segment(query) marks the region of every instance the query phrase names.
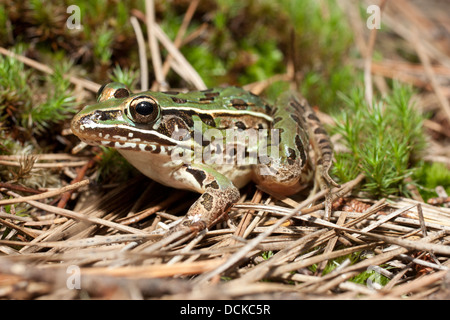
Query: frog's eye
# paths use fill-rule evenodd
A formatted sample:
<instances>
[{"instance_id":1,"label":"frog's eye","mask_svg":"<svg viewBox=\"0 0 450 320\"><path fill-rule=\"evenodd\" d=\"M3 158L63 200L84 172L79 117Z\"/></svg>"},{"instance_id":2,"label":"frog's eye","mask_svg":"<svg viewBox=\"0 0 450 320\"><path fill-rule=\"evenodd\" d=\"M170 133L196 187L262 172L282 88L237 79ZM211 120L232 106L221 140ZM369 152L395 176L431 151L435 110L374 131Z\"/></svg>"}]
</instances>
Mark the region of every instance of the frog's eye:
<instances>
[{"instance_id":1,"label":"frog's eye","mask_svg":"<svg viewBox=\"0 0 450 320\"><path fill-rule=\"evenodd\" d=\"M130 94L130 90L123 84L115 82L105 84L101 87L100 88L97 93L97 100L98 102L102 102L113 98L118 99L128 97Z\"/></svg>"},{"instance_id":2,"label":"frog's eye","mask_svg":"<svg viewBox=\"0 0 450 320\"><path fill-rule=\"evenodd\" d=\"M141 124L148 124L154 122L157 118L159 114L159 106L155 100L147 96L140 96L135 98L131 101L129 105L128 110L129 115L134 122Z\"/></svg>"}]
</instances>

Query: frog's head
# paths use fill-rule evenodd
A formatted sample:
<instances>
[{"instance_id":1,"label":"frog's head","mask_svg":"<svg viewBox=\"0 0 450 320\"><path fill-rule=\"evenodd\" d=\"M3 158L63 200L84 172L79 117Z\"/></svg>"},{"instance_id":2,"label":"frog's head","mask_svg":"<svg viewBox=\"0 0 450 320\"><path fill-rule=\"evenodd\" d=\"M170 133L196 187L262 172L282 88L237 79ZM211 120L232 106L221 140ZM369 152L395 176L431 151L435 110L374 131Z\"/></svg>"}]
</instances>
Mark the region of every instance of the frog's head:
<instances>
[{"instance_id":1,"label":"frog's head","mask_svg":"<svg viewBox=\"0 0 450 320\"><path fill-rule=\"evenodd\" d=\"M136 94L132 94L128 88L123 84L114 82L105 85L100 88L98 92L97 103L87 106L74 117L71 123L72 132L85 142L92 145L103 145L121 149L141 151L152 151L155 145L174 145L174 141L161 133L157 132L161 118L161 108L158 101L151 92L145 92Z\"/></svg>"}]
</instances>

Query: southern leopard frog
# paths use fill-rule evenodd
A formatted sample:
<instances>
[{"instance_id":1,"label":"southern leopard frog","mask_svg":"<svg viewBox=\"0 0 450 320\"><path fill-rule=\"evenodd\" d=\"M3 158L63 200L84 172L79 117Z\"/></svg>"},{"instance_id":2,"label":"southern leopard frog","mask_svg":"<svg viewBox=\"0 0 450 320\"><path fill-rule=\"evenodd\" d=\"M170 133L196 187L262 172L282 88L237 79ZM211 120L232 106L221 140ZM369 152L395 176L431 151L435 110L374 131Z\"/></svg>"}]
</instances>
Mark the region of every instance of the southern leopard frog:
<instances>
[{"instance_id":1,"label":"southern leopard frog","mask_svg":"<svg viewBox=\"0 0 450 320\"><path fill-rule=\"evenodd\" d=\"M115 148L133 165L144 174L162 184L177 188L192 190L202 194L174 230L186 228L198 230L211 226L221 218L239 198L239 188L251 180L274 192L290 195L302 190L314 178L314 167L308 153L311 144L315 153L316 178L323 189L337 184L327 175L332 161L332 147L327 134L305 99L296 93L288 92L280 96L272 107L259 97L238 87L219 88L185 93L177 92L143 92L132 94L127 87L119 83L109 83L98 91L98 103L87 106L73 118L71 126L73 133L86 143L93 145L102 145ZM253 133L244 137L230 133Z\"/></svg>"}]
</instances>

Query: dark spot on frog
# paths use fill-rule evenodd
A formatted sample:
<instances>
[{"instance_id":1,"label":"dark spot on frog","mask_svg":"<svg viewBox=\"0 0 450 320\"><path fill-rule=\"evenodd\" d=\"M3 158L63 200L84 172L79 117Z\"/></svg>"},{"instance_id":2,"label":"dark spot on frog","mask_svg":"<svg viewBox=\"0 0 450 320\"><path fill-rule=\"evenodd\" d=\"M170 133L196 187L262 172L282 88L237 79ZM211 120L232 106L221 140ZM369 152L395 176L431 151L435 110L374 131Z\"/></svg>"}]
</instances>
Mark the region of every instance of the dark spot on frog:
<instances>
[{"instance_id":1,"label":"dark spot on frog","mask_svg":"<svg viewBox=\"0 0 450 320\"><path fill-rule=\"evenodd\" d=\"M312 113L311 112L308 116L308 119L318 122L320 122L320 121L317 116L316 114Z\"/></svg>"},{"instance_id":2,"label":"dark spot on frog","mask_svg":"<svg viewBox=\"0 0 450 320\"><path fill-rule=\"evenodd\" d=\"M300 111L304 113L306 110L305 111L305 106L304 106L299 102L296 100L294 100L290 102L290 106L294 108L295 110Z\"/></svg>"},{"instance_id":3,"label":"dark spot on frog","mask_svg":"<svg viewBox=\"0 0 450 320\"><path fill-rule=\"evenodd\" d=\"M179 110L176 112L176 116L180 117L183 120L187 126L188 127L192 127L194 125L194 121L192 120L192 116L190 115L188 111L185 111Z\"/></svg>"},{"instance_id":4,"label":"dark spot on frog","mask_svg":"<svg viewBox=\"0 0 450 320\"><path fill-rule=\"evenodd\" d=\"M290 116L299 126L303 128L304 126L305 128L305 125L303 121L296 115L295 114L291 114Z\"/></svg>"},{"instance_id":5,"label":"dark spot on frog","mask_svg":"<svg viewBox=\"0 0 450 320\"><path fill-rule=\"evenodd\" d=\"M247 128L245 124L244 123L240 121L236 121L235 123L235 127L239 129L244 130Z\"/></svg>"},{"instance_id":6,"label":"dark spot on frog","mask_svg":"<svg viewBox=\"0 0 450 320\"><path fill-rule=\"evenodd\" d=\"M319 127L314 130L314 134L322 134L327 135L327 133L323 128Z\"/></svg>"},{"instance_id":7,"label":"dark spot on frog","mask_svg":"<svg viewBox=\"0 0 450 320\"><path fill-rule=\"evenodd\" d=\"M302 142L299 136L300 135L296 135L295 139L295 143L298 151L299 151L301 160L301 166L302 166L306 165L307 159L306 153Z\"/></svg>"},{"instance_id":8,"label":"dark spot on frog","mask_svg":"<svg viewBox=\"0 0 450 320\"><path fill-rule=\"evenodd\" d=\"M161 151L161 147L158 145L156 145L155 149L150 152L152 153L159 154Z\"/></svg>"},{"instance_id":9,"label":"dark spot on frog","mask_svg":"<svg viewBox=\"0 0 450 320\"><path fill-rule=\"evenodd\" d=\"M211 115L207 114L199 114L199 116L202 122L209 126L213 127L217 127L216 126L214 119Z\"/></svg>"},{"instance_id":10,"label":"dark spot on frog","mask_svg":"<svg viewBox=\"0 0 450 320\"><path fill-rule=\"evenodd\" d=\"M95 120L102 121L113 120L117 118L118 116L119 111L117 110L105 111L107 110L98 110L93 113L93 119Z\"/></svg>"},{"instance_id":11,"label":"dark spot on frog","mask_svg":"<svg viewBox=\"0 0 450 320\"><path fill-rule=\"evenodd\" d=\"M192 167L187 167L186 170L189 173L194 177L201 187L203 184L203 182L206 178L206 174L204 171L196 169L190 168Z\"/></svg>"},{"instance_id":12,"label":"dark spot on frog","mask_svg":"<svg viewBox=\"0 0 450 320\"><path fill-rule=\"evenodd\" d=\"M162 92L162 93L170 95L177 95L181 92L175 91L166 91Z\"/></svg>"},{"instance_id":13,"label":"dark spot on frog","mask_svg":"<svg viewBox=\"0 0 450 320\"><path fill-rule=\"evenodd\" d=\"M293 165L295 163L296 157L295 150L291 149L293 148L288 148L287 151L288 154L287 161L289 165Z\"/></svg>"},{"instance_id":14,"label":"dark spot on frog","mask_svg":"<svg viewBox=\"0 0 450 320\"><path fill-rule=\"evenodd\" d=\"M232 98L230 102L232 106L233 107L239 110L243 110L247 108L248 106L248 104L243 100L238 98L234 98L233 100Z\"/></svg>"},{"instance_id":15,"label":"dark spot on frog","mask_svg":"<svg viewBox=\"0 0 450 320\"><path fill-rule=\"evenodd\" d=\"M213 207L213 197L212 195L208 193L204 193L200 198L201 198L200 202L207 211L211 211L211 210Z\"/></svg>"},{"instance_id":16,"label":"dark spot on frog","mask_svg":"<svg viewBox=\"0 0 450 320\"><path fill-rule=\"evenodd\" d=\"M177 117L173 117L165 121L164 125L166 129L166 135L170 137L173 137L174 132L180 132L180 133L184 132L185 137L188 133L188 127L186 123L181 119ZM180 134L178 134L179 138Z\"/></svg>"},{"instance_id":17,"label":"dark spot on frog","mask_svg":"<svg viewBox=\"0 0 450 320\"><path fill-rule=\"evenodd\" d=\"M205 93L205 97L210 99L213 100L214 100L214 97L216 97L220 95L220 93L218 92L208 92L210 93Z\"/></svg>"},{"instance_id":18,"label":"dark spot on frog","mask_svg":"<svg viewBox=\"0 0 450 320\"><path fill-rule=\"evenodd\" d=\"M208 188L219 189L219 186L217 182L216 181L212 181L212 182L204 187Z\"/></svg>"},{"instance_id":19,"label":"dark spot on frog","mask_svg":"<svg viewBox=\"0 0 450 320\"><path fill-rule=\"evenodd\" d=\"M116 99L128 97L130 94L129 90L125 88L121 88L117 89L114 93L114 98L118 98Z\"/></svg>"},{"instance_id":20,"label":"dark spot on frog","mask_svg":"<svg viewBox=\"0 0 450 320\"><path fill-rule=\"evenodd\" d=\"M201 144L202 142L202 147L206 147L210 145L211 143L211 141L205 138L203 138Z\"/></svg>"},{"instance_id":21,"label":"dark spot on frog","mask_svg":"<svg viewBox=\"0 0 450 320\"><path fill-rule=\"evenodd\" d=\"M276 117L273 121L273 125L274 125L283 119L282 117Z\"/></svg>"},{"instance_id":22,"label":"dark spot on frog","mask_svg":"<svg viewBox=\"0 0 450 320\"><path fill-rule=\"evenodd\" d=\"M186 103L187 101L188 100L176 97L171 97L172 101L176 103L183 104L181 103Z\"/></svg>"}]
</instances>

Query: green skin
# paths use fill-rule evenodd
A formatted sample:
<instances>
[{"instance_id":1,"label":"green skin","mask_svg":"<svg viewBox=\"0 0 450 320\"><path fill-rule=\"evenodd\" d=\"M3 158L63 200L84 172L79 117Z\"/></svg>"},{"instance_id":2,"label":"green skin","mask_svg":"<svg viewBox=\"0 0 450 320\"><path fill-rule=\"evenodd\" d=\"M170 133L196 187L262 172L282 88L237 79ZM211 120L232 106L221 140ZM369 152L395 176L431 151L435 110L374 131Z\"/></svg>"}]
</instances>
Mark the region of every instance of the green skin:
<instances>
[{"instance_id":1,"label":"green skin","mask_svg":"<svg viewBox=\"0 0 450 320\"><path fill-rule=\"evenodd\" d=\"M263 99L238 87L217 88L186 93L176 92L141 92L133 95L122 83L109 83L99 90L97 104L87 106L75 116L72 122L72 131L82 140L91 145L102 145L116 148L131 163L144 174L163 184L178 188L192 190L202 194L179 224L168 233L186 229L196 231L210 227L226 214L239 197L239 189L251 179L269 190L287 195L296 193L313 181L314 169L309 157L310 141L315 154L316 179L322 189L329 189L330 185L337 185L328 175L332 159L332 148L328 136L305 99L296 93L286 92L279 97L273 106L269 106ZM249 164L236 162L237 151L229 153L231 149L243 151L243 158L249 158L251 152L262 151L262 142L258 140L257 145L246 145L227 136L231 129L243 132L275 129L279 139L275 142L274 133L266 149L268 157L263 161ZM231 164L220 164L202 159L193 162L175 158L181 150L191 155L198 151L202 155L207 151L214 155L227 157ZM208 136L211 131L223 137L217 141ZM221 142L221 148L217 147L216 142Z\"/></svg>"}]
</instances>

